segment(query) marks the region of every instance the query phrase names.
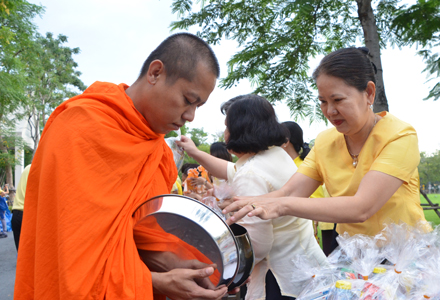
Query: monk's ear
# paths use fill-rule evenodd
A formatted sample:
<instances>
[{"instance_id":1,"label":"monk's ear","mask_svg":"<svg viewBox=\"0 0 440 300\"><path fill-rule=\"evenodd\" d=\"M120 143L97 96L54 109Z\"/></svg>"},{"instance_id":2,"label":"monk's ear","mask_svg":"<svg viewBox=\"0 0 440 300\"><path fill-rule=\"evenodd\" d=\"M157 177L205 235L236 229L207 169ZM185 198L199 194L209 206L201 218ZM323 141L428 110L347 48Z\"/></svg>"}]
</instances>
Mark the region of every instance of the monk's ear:
<instances>
[{"instance_id":1,"label":"monk's ear","mask_svg":"<svg viewBox=\"0 0 440 300\"><path fill-rule=\"evenodd\" d=\"M146 74L148 82L153 85L156 84L160 76L165 76L165 70L163 62L159 60L155 60L151 62L148 70Z\"/></svg>"}]
</instances>

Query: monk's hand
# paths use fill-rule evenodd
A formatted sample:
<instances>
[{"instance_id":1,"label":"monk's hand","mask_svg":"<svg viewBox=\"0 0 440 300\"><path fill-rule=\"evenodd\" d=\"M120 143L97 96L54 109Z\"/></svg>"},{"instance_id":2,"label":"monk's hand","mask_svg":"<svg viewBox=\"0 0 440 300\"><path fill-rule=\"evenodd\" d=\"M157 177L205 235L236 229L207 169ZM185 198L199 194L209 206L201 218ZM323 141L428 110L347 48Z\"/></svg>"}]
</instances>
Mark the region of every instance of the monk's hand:
<instances>
[{"instance_id":1,"label":"monk's hand","mask_svg":"<svg viewBox=\"0 0 440 300\"><path fill-rule=\"evenodd\" d=\"M189 299L200 300L220 300L227 292L227 286L221 286L213 289L201 287L198 282L210 279L208 278L215 272L213 267L204 268L195 270L189 269L175 269L165 273L152 273L152 277L154 292L165 295L170 298L176 300L185 300Z\"/></svg>"},{"instance_id":2,"label":"monk's hand","mask_svg":"<svg viewBox=\"0 0 440 300\"><path fill-rule=\"evenodd\" d=\"M186 153L191 157L198 151L199 151L195 144L194 143L191 139L183 135L182 135L180 141L175 141L176 144L185 150Z\"/></svg>"},{"instance_id":3,"label":"monk's hand","mask_svg":"<svg viewBox=\"0 0 440 300\"><path fill-rule=\"evenodd\" d=\"M225 207L222 212L226 215L233 212L232 216L226 220L227 224L230 225L240 220L246 216L252 217L257 216L264 220L273 219L282 216L281 211L280 198L272 198L250 197L233 197L233 202Z\"/></svg>"},{"instance_id":4,"label":"monk's hand","mask_svg":"<svg viewBox=\"0 0 440 300\"><path fill-rule=\"evenodd\" d=\"M185 269L189 269L196 270L205 268L209 267L213 267L215 269L217 268L216 264L208 264L201 262L197 260L181 260L178 265L177 268ZM196 278L195 280L198 285L206 289L215 289L215 286L208 277L203 277L205 278Z\"/></svg>"}]
</instances>

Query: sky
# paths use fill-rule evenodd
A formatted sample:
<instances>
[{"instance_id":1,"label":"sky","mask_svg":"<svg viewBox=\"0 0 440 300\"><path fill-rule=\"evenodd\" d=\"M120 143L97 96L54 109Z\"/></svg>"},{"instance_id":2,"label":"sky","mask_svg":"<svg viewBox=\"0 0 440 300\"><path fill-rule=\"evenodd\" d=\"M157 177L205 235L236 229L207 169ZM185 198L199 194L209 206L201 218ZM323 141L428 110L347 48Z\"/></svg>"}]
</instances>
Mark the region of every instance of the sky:
<instances>
[{"instance_id":1,"label":"sky","mask_svg":"<svg viewBox=\"0 0 440 300\"><path fill-rule=\"evenodd\" d=\"M181 31L170 31L170 25L172 21L178 20L178 16L171 11L171 0L39 0L27 0L45 7L45 13L34 20L41 34L48 32L65 35L69 38L67 45L72 48L79 47L82 52L74 57L79 66L77 68L82 74L80 78L87 86L96 81L131 84L136 80L144 60L168 35ZM417 56L415 48L389 48L382 51L382 64L384 72L385 88L389 106L389 111L400 119L412 125L418 133L420 150L430 154L440 149L440 136L437 123L440 111L440 101L424 100L433 85L433 81L426 83L426 73L422 72L425 66L421 57ZM236 96L249 93L254 90L246 80L227 90L216 87L206 104L197 110L195 120L186 125L191 128L204 128L205 132L212 134L224 131L224 117L220 111L220 104ZM234 41L225 40L212 48L219 59L221 79L227 75L227 62L238 49ZM329 127L322 122L310 125L307 121L298 121L304 132L304 140L307 142L315 138L319 132ZM293 120L286 105L281 103L274 106L280 122ZM320 61L316 59L310 63L311 73ZM197 28L190 28L189 32L196 33ZM407 0L409 4L416 2Z\"/></svg>"}]
</instances>

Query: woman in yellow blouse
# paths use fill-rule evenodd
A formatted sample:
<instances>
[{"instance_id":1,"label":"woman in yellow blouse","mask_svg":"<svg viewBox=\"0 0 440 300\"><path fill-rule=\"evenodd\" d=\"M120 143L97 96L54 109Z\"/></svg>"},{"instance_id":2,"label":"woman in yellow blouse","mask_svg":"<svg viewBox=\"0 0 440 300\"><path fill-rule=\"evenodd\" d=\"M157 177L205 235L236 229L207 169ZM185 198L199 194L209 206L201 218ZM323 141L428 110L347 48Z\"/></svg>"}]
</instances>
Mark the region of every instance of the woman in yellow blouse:
<instances>
[{"instance_id":1,"label":"woman in yellow blouse","mask_svg":"<svg viewBox=\"0 0 440 300\"><path fill-rule=\"evenodd\" d=\"M419 197L419 179L417 167L420 160L417 136L413 127L386 112L375 114L371 109L376 93L375 67L367 56L368 48L345 48L331 53L324 58L313 74L317 86L323 114L335 127L320 133L315 141L315 145L299 169L280 190L258 197L239 198L223 210L225 213L238 210L228 222L234 222L246 215L268 219L289 215L321 221L338 223L336 230L340 233L375 235L383 229L384 223L403 221L410 225L425 219ZM331 198L311 198L304 201L303 197L309 197L323 182Z\"/></svg>"}]
</instances>

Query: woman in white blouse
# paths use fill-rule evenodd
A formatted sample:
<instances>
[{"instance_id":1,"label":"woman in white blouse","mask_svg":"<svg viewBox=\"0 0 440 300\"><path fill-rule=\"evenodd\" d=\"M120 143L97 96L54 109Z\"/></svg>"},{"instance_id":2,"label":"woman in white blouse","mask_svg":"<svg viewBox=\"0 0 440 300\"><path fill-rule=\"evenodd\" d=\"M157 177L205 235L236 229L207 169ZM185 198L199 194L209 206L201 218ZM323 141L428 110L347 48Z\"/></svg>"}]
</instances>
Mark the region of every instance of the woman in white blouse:
<instances>
[{"instance_id":1,"label":"woman in white blouse","mask_svg":"<svg viewBox=\"0 0 440 300\"><path fill-rule=\"evenodd\" d=\"M183 136L179 145L183 147L189 155L195 159L216 177L227 179L233 186L237 196L258 196L274 191L282 187L295 172L298 169L290 157L280 146L288 140L289 133L277 120L273 107L265 98L255 95L242 95L234 98L223 104L221 109L226 116L226 124L225 137L227 149L239 158L235 165L236 173L230 171L234 166L223 160L219 160L197 149L189 138ZM325 256L314 238L312 224L310 220L287 216L271 220L245 217L239 222L248 230L254 250L256 263L245 299L268 299L272 300L296 298L303 287L293 284L290 279L295 270L292 260L297 254L304 254L321 264L325 264Z\"/></svg>"}]
</instances>

